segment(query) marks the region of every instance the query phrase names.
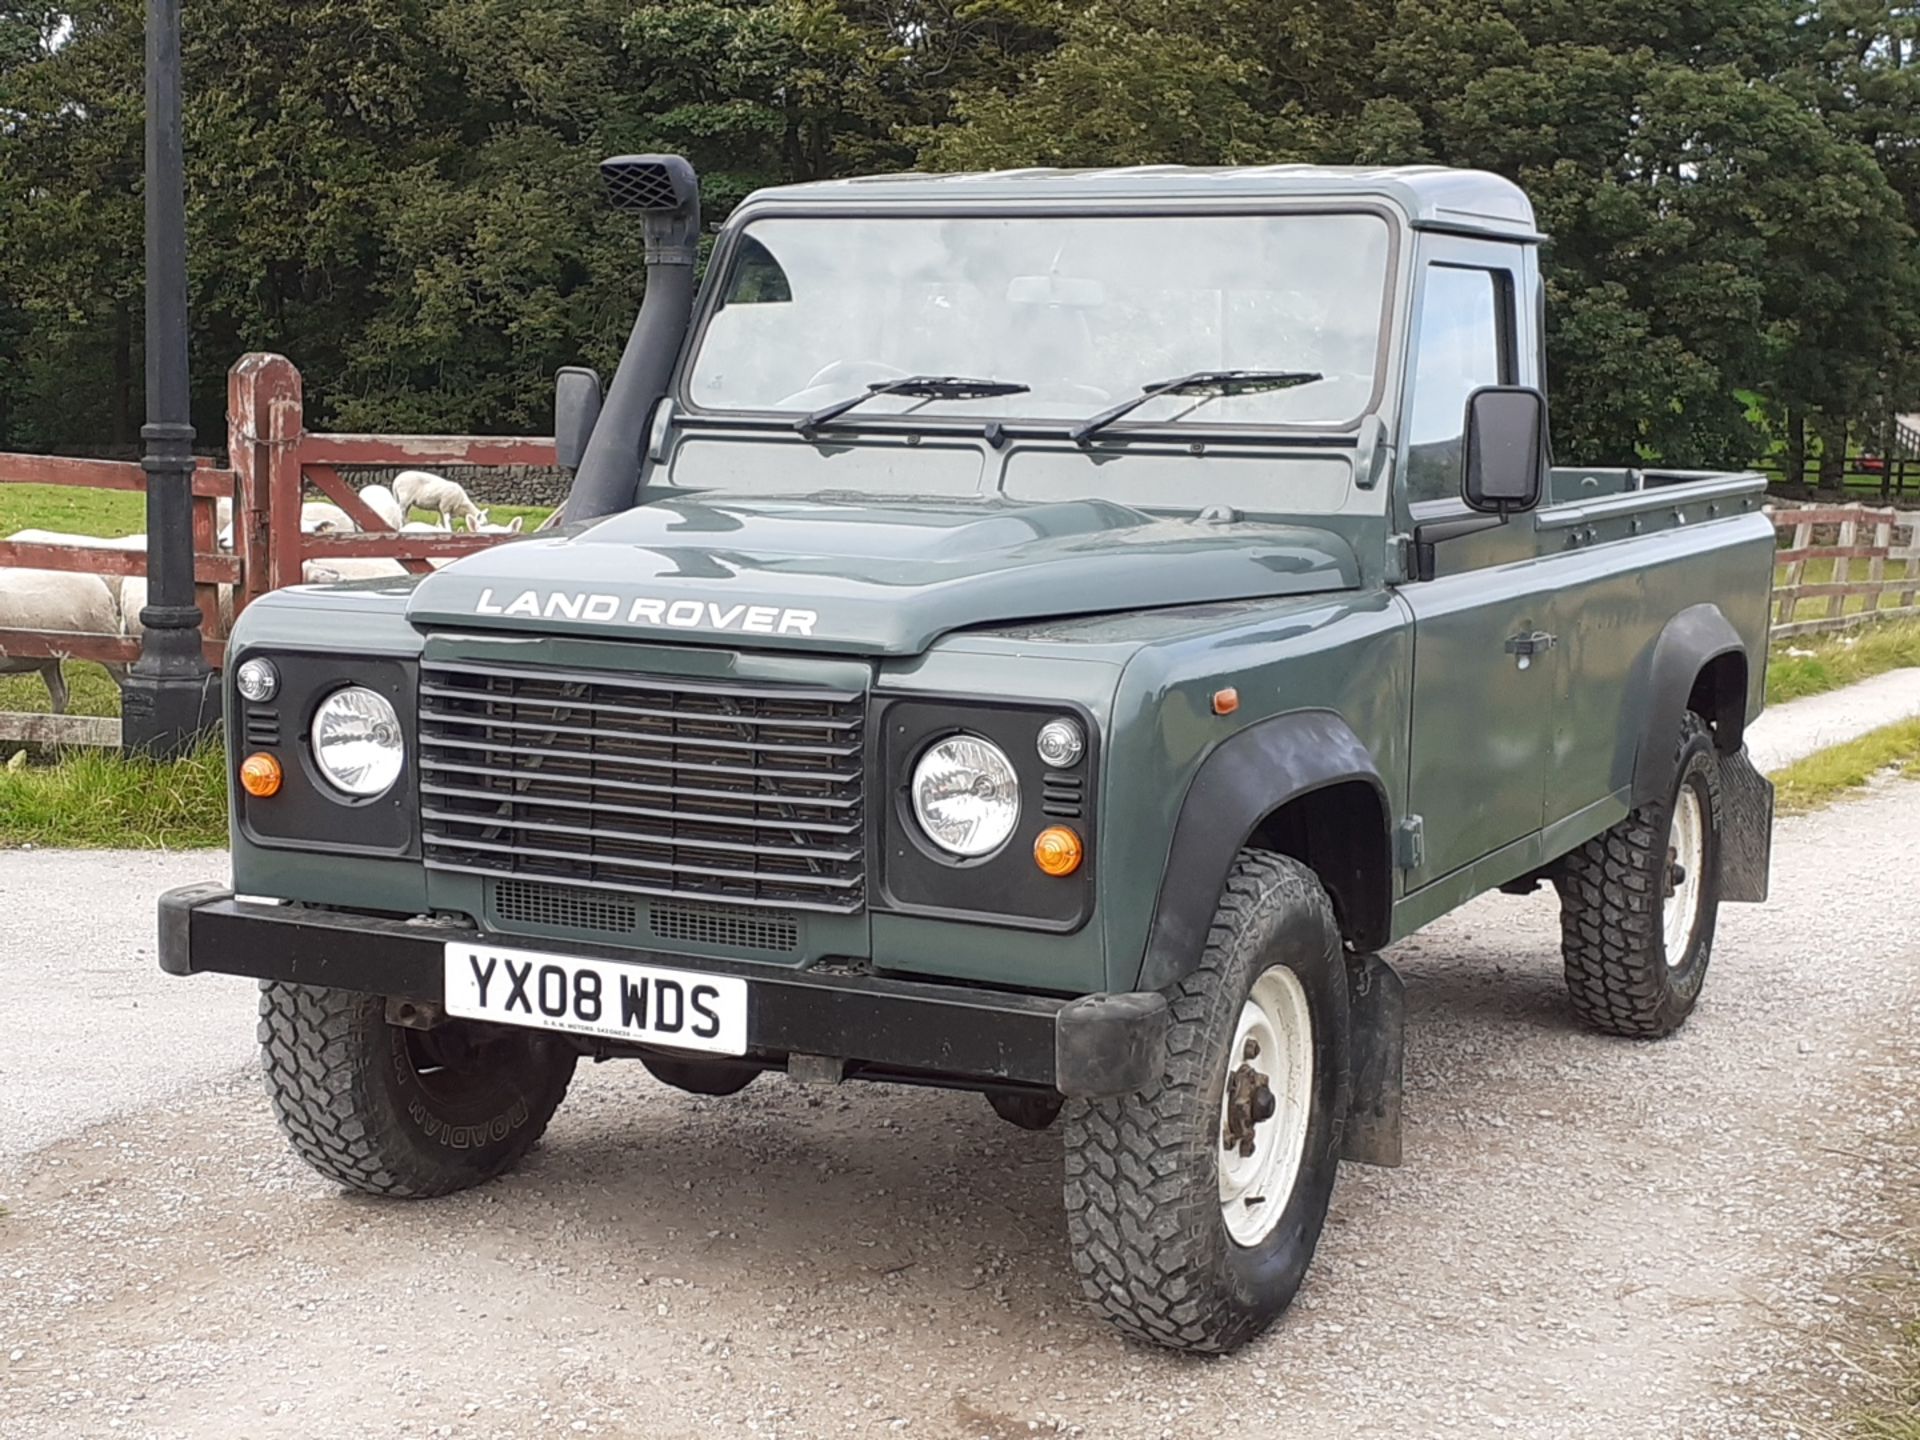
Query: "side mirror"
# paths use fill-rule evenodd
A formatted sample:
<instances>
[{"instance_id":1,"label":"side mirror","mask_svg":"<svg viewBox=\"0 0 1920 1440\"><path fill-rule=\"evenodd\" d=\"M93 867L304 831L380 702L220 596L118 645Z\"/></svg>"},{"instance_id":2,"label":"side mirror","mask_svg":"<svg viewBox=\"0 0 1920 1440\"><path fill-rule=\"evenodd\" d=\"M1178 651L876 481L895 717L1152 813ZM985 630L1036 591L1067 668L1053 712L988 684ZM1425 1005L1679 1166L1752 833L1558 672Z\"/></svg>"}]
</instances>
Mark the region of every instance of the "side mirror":
<instances>
[{"instance_id":1,"label":"side mirror","mask_svg":"<svg viewBox=\"0 0 1920 1440\"><path fill-rule=\"evenodd\" d=\"M1469 397L1466 410L1463 452L1463 491L1466 504L1475 511L1503 516L1535 508L1540 502L1546 465L1546 401L1540 392L1531 388L1503 386L1478 389Z\"/></svg>"},{"instance_id":2,"label":"side mirror","mask_svg":"<svg viewBox=\"0 0 1920 1440\"><path fill-rule=\"evenodd\" d=\"M589 440L600 416L603 398L602 381L596 370L583 367L565 367L558 371L556 378L554 416L557 464L564 469L576 472L584 458Z\"/></svg>"}]
</instances>

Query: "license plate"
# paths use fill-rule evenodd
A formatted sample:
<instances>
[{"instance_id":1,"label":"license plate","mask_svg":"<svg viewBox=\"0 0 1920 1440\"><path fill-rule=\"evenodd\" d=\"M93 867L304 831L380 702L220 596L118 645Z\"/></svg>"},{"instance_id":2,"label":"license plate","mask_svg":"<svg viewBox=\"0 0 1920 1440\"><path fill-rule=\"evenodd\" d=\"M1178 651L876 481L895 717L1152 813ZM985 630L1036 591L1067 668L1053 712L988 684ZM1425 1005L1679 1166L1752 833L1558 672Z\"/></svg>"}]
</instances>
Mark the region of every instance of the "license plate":
<instances>
[{"instance_id":1,"label":"license plate","mask_svg":"<svg viewBox=\"0 0 1920 1440\"><path fill-rule=\"evenodd\" d=\"M445 951L445 1009L451 1016L731 1055L743 1055L747 1047L748 982L737 977L708 975L650 966L497 947L482 943L448 942Z\"/></svg>"}]
</instances>

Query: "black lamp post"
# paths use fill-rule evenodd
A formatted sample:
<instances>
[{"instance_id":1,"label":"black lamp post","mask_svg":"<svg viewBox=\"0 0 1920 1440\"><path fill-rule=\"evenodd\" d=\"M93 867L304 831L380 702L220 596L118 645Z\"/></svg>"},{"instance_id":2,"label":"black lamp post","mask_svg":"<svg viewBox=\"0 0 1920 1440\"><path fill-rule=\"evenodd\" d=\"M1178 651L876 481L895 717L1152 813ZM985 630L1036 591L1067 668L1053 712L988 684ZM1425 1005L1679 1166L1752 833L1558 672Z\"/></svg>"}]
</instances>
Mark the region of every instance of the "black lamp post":
<instances>
[{"instance_id":1,"label":"black lamp post","mask_svg":"<svg viewBox=\"0 0 1920 1440\"><path fill-rule=\"evenodd\" d=\"M191 747L218 714L217 695L203 652L200 612L195 604L192 525L193 429L190 422L180 0L149 0L146 55L146 418L142 430L147 487L149 601L140 614L144 630L140 658L132 665L123 694L123 747L151 754L171 756Z\"/></svg>"}]
</instances>

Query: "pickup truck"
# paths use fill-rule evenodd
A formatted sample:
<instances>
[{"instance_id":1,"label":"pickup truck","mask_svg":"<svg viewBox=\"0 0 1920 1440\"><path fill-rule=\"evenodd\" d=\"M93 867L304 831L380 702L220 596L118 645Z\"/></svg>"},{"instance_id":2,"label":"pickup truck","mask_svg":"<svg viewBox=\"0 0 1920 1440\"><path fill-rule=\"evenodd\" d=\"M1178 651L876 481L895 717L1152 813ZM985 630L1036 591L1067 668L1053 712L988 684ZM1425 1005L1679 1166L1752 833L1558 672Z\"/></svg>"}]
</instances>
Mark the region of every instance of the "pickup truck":
<instances>
[{"instance_id":1,"label":"pickup truck","mask_svg":"<svg viewBox=\"0 0 1920 1440\"><path fill-rule=\"evenodd\" d=\"M1380 951L1484 891L1557 890L1572 1008L1607 1036L1667 1036L1699 1001L1721 903L1765 898L1773 801L1741 738L1762 704L1773 539L1759 476L1554 466L1549 451L1537 228L1524 193L1495 175L1439 168L1179 168L893 176L798 185L751 196L716 233L704 275L696 177L678 156L630 156L602 166L612 202L636 213L646 294L615 378L561 372L555 440L574 477L561 524L410 580L294 587L256 602L235 625L225 676L233 796L231 877L162 897L161 967L257 976L266 1087L292 1147L326 1178L377 1196L434 1197L490 1180L537 1144L581 1059L636 1058L667 1086L718 1097L776 1070L805 1085L870 1080L974 1090L1014 1125L1061 1128L1069 1260L1091 1306L1133 1338L1188 1351L1231 1351L1285 1310L1314 1255L1340 1161L1399 1164L1404 987Z\"/></svg>"}]
</instances>

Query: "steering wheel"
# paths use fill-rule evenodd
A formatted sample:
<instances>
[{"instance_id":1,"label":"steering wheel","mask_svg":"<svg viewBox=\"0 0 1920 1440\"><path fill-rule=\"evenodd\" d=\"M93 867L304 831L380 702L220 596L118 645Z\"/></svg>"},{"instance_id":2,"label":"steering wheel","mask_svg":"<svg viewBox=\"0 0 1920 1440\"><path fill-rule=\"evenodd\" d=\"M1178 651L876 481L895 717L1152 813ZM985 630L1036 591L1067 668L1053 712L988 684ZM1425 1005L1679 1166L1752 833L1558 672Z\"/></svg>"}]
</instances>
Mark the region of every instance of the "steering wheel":
<instances>
[{"instance_id":1,"label":"steering wheel","mask_svg":"<svg viewBox=\"0 0 1920 1440\"><path fill-rule=\"evenodd\" d=\"M907 377L909 372L881 361L870 359L842 359L830 363L813 374L801 390L784 397L776 403L779 408L813 405L846 396L853 388ZM818 394L814 392L831 390L832 394Z\"/></svg>"}]
</instances>

